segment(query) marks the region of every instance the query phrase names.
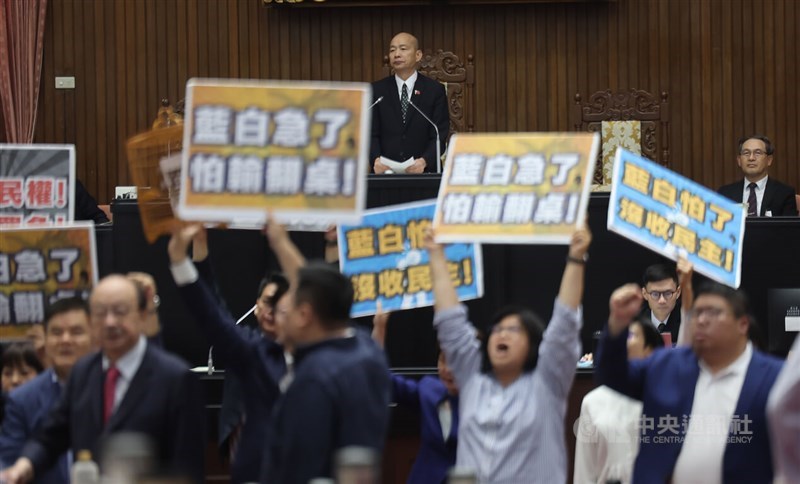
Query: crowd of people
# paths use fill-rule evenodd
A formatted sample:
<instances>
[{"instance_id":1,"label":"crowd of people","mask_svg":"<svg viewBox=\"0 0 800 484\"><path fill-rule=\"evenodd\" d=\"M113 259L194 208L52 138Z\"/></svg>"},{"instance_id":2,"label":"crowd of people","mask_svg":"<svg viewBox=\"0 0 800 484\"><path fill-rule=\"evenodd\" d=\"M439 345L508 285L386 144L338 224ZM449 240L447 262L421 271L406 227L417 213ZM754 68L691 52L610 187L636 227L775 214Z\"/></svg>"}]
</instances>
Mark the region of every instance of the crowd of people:
<instances>
[{"instance_id":1,"label":"crowd of people","mask_svg":"<svg viewBox=\"0 0 800 484\"><path fill-rule=\"evenodd\" d=\"M580 356L584 275L592 238L587 228L576 229L569 244L562 277L549 324L525 307L503 306L487 324L473 325L453 286L443 250L431 231L426 236L434 298L434 324L440 348L439 376L414 380L391 374L383 348L389 315L378 312L371 335L350 323L353 284L329 263L307 262L280 224L269 222L264 232L283 272L269 275L256 290L256 327L237 325L216 287L205 228L195 223L174 230L168 245L170 269L180 297L228 370L220 431L221 442L231 459L233 482L306 483L316 478L333 478L337 453L348 448L367 449L375 459L384 451L392 401L419 411L422 444L408 482L445 482L450 468L465 470L479 482L504 483L566 482L570 473L576 482L749 482L800 482L800 375L797 370L798 342L788 364L761 351L753 341L753 320L742 292L709 281L693 289L691 264L648 266L640 283L621 286L610 296L608 319L595 356L595 377L600 386L585 397L578 426L575 469L569 469L564 435L567 401ZM109 275L96 284L87 302L79 298L57 301L47 310L42 359L31 345L11 345L2 355L2 386L6 409L0 432L0 454L5 482L67 482L70 462L83 449L103 463L104 441L116 433L135 432L149 437L158 471L194 482L204 481L205 417L199 381L185 363L161 347L156 285L147 274ZM395 74L375 84L376 100L371 157L376 174L389 170L380 158L413 159L406 172L430 171L435 164L428 124L412 114L419 107L447 131L446 97L442 86L415 71L421 56L417 39L403 32L392 38L389 55ZM745 178L719 191L747 205L750 216L797 215L794 190L766 176L774 152L769 139L753 135L740 141L738 162Z\"/></svg>"}]
</instances>

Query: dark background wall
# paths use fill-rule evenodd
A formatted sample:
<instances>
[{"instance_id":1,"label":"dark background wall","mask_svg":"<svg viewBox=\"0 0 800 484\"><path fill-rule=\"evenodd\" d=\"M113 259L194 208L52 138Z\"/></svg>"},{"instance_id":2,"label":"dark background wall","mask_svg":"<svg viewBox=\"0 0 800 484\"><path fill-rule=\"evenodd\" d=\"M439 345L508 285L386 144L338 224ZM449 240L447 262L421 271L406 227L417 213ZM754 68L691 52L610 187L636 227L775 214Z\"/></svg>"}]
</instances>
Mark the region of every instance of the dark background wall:
<instances>
[{"instance_id":1,"label":"dark background wall","mask_svg":"<svg viewBox=\"0 0 800 484\"><path fill-rule=\"evenodd\" d=\"M51 0L48 4L43 73L35 142L76 144L79 177L102 204L111 201L114 186L130 184L124 144L129 136L149 128L163 97L173 102L182 98L186 80L193 76L213 77L371 81L380 77L383 56L392 34L405 29L418 35L424 49L449 49L463 59L475 55L476 131L569 131L569 109L576 91L586 96L598 90L635 88L669 93L671 128L669 143L673 169L714 188L737 178L735 155L737 137L754 131L768 134L778 146L772 175L800 189L800 96L797 89L799 4L794 0L625 0L489 6L334 8L267 8L258 0ZM75 90L55 90L54 76L76 76Z\"/></svg>"}]
</instances>

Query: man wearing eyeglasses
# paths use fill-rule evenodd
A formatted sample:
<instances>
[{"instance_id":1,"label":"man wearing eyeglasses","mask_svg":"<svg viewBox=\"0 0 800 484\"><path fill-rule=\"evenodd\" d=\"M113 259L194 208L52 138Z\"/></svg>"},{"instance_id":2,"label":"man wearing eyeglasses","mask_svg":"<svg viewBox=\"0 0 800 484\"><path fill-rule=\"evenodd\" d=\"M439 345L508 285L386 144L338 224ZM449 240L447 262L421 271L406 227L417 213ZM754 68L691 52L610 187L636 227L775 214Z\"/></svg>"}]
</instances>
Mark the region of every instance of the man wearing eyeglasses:
<instances>
[{"instance_id":1,"label":"man wearing eyeglasses","mask_svg":"<svg viewBox=\"0 0 800 484\"><path fill-rule=\"evenodd\" d=\"M676 306L681 294L681 289L679 285L679 279L675 267L667 264L654 264L645 269L642 282L642 295L647 304L643 306L640 316L645 320L650 321L659 333L670 333L673 344L677 341L681 320L680 310L675 310Z\"/></svg>"},{"instance_id":2,"label":"man wearing eyeglasses","mask_svg":"<svg viewBox=\"0 0 800 484\"><path fill-rule=\"evenodd\" d=\"M773 162L774 147L768 137L761 135L755 135L740 139L737 159L737 163L744 175L744 179L721 187L718 192L734 201L744 203L748 210L748 217L798 216L798 209L794 189L768 176L768 170Z\"/></svg>"},{"instance_id":3,"label":"man wearing eyeglasses","mask_svg":"<svg viewBox=\"0 0 800 484\"><path fill-rule=\"evenodd\" d=\"M101 280L90 295L89 312L93 340L102 350L81 360L73 367L59 402L47 418L41 432L23 448L22 455L13 466L0 474L0 478L11 484L30 481L53 465L58 456L70 449L75 456L82 450L90 450L94 460L102 462L102 441L113 433L134 432L149 436L154 446L156 461L163 469L192 478L193 482L203 482L205 441L203 404L198 379L182 361L146 341L144 329L148 306L143 287L124 275L110 275Z\"/></svg>"},{"instance_id":4,"label":"man wearing eyeglasses","mask_svg":"<svg viewBox=\"0 0 800 484\"><path fill-rule=\"evenodd\" d=\"M609 301L610 314L607 327L600 340L595 370L595 381L643 402L639 453L634 468L633 482L718 483L741 482L773 482L773 464L765 411L770 391L782 367L782 361L757 350L748 339L749 321L747 314L747 299L743 293L718 283L707 283L697 290L689 323L690 346L683 346L667 351L657 351L644 360L629 361L627 357L627 329L637 314L642 297L639 287L632 283L615 290Z\"/></svg>"}]
</instances>

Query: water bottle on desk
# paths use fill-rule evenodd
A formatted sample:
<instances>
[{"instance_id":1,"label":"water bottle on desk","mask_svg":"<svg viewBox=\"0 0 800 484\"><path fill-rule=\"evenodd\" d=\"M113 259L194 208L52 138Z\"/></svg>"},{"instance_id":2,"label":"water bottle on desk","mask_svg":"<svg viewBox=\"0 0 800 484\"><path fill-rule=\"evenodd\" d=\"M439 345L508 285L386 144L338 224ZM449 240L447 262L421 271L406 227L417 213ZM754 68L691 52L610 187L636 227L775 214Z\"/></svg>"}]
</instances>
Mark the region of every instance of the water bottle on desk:
<instances>
[{"instance_id":1,"label":"water bottle on desk","mask_svg":"<svg viewBox=\"0 0 800 484\"><path fill-rule=\"evenodd\" d=\"M99 467L92 459L92 453L88 450L81 450L78 453L76 462L72 465L71 472L71 484L99 484Z\"/></svg>"}]
</instances>

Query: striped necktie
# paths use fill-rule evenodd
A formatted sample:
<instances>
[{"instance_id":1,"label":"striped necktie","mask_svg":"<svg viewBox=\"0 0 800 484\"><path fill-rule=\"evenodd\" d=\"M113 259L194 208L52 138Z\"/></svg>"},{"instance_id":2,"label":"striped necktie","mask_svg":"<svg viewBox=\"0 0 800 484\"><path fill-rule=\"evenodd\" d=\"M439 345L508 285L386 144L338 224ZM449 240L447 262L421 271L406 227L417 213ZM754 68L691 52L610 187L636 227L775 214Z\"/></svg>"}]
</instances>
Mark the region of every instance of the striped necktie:
<instances>
[{"instance_id":1,"label":"striped necktie","mask_svg":"<svg viewBox=\"0 0 800 484\"><path fill-rule=\"evenodd\" d=\"M405 82L402 87L401 95L400 100L402 117L404 123L406 122L408 109L409 105L409 100L407 87Z\"/></svg>"}]
</instances>

